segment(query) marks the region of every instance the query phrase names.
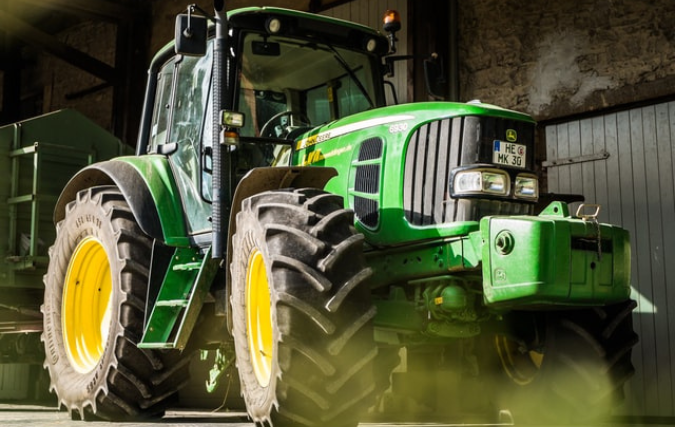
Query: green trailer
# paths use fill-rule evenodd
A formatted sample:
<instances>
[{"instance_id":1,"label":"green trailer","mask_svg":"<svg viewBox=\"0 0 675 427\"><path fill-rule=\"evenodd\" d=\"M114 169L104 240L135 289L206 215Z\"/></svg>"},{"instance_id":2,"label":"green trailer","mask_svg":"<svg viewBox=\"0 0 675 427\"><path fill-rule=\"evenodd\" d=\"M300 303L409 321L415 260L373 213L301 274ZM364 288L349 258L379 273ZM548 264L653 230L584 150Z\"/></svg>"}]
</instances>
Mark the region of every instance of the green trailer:
<instances>
[{"instance_id":1,"label":"green trailer","mask_svg":"<svg viewBox=\"0 0 675 427\"><path fill-rule=\"evenodd\" d=\"M94 162L112 158L129 152L128 147L123 146L119 140L84 116L74 110L61 110L31 119L0 127L0 170L4 172L0 178L0 296L0 363L43 364L44 354L39 334L42 330L42 316L40 309L44 293L42 277L46 272L48 261L48 249L55 239L56 231L53 225L53 212L58 197L70 178L83 167Z\"/></svg>"}]
</instances>

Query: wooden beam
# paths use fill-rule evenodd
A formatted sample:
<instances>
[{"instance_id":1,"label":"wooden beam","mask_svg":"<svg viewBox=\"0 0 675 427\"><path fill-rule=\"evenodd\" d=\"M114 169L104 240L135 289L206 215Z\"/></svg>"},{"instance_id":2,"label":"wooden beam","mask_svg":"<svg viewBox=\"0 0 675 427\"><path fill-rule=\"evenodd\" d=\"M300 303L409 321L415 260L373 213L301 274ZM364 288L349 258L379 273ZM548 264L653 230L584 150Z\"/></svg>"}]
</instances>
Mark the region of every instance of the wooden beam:
<instances>
[{"instance_id":1,"label":"wooden beam","mask_svg":"<svg viewBox=\"0 0 675 427\"><path fill-rule=\"evenodd\" d=\"M0 67L3 71L2 87L0 88L2 101L2 105L0 105L0 125L17 121L20 119L21 92L21 52L16 41L10 34L0 31Z\"/></svg>"},{"instance_id":2,"label":"wooden beam","mask_svg":"<svg viewBox=\"0 0 675 427\"><path fill-rule=\"evenodd\" d=\"M107 82L115 83L117 79L116 70L109 65L78 50L73 48L51 36L35 28L21 20L5 12L0 10L0 28L26 43L32 45L49 53Z\"/></svg>"},{"instance_id":3,"label":"wooden beam","mask_svg":"<svg viewBox=\"0 0 675 427\"><path fill-rule=\"evenodd\" d=\"M137 18L140 10L144 10L144 7L133 8L117 2L102 0L51 0L47 1L41 0L21 0L24 6L28 4L41 8L56 11L85 14L91 17L102 18L111 21L131 21Z\"/></svg>"},{"instance_id":4,"label":"wooden beam","mask_svg":"<svg viewBox=\"0 0 675 427\"><path fill-rule=\"evenodd\" d=\"M354 0L310 0L309 7L309 11L313 13L318 13L349 3Z\"/></svg>"}]
</instances>

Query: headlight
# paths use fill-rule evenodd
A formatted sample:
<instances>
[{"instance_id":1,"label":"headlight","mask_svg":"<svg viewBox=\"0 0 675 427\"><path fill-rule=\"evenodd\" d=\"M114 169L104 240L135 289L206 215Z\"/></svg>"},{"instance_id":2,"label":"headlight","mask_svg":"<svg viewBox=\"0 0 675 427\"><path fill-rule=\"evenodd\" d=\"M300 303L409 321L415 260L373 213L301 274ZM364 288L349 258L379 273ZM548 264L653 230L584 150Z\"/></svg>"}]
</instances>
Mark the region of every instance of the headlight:
<instances>
[{"instance_id":1,"label":"headlight","mask_svg":"<svg viewBox=\"0 0 675 427\"><path fill-rule=\"evenodd\" d=\"M508 194L510 185L509 175L504 172L493 169L472 169L455 173L453 184L453 196L487 194L504 196Z\"/></svg>"},{"instance_id":2,"label":"headlight","mask_svg":"<svg viewBox=\"0 0 675 427\"><path fill-rule=\"evenodd\" d=\"M535 200L538 199L538 180L536 176L532 175L526 175L522 174L517 176L515 182L514 193L515 197Z\"/></svg>"}]
</instances>

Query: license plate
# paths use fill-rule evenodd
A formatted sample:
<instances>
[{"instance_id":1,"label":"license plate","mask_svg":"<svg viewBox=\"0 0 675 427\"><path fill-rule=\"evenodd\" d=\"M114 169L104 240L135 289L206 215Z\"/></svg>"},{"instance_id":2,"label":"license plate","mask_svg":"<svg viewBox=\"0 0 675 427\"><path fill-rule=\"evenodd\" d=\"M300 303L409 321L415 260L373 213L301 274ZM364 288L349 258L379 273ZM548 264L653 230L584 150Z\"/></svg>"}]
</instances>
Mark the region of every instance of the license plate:
<instances>
[{"instance_id":1,"label":"license plate","mask_svg":"<svg viewBox=\"0 0 675 427\"><path fill-rule=\"evenodd\" d=\"M493 163L496 164L518 168L526 168L526 146L524 145L498 140L494 140L493 147Z\"/></svg>"}]
</instances>

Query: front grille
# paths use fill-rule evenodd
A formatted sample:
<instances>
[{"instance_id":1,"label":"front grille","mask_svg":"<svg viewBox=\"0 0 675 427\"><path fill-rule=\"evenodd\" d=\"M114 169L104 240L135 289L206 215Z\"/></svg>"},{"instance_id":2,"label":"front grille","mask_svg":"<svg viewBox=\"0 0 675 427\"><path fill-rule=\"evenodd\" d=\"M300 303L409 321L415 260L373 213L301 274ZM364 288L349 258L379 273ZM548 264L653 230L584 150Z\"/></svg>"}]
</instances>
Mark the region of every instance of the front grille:
<instances>
[{"instance_id":1,"label":"front grille","mask_svg":"<svg viewBox=\"0 0 675 427\"><path fill-rule=\"evenodd\" d=\"M448 192L450 173L455 168L472 164L484 164L492 162L492 140L500 138L505 129L517 129L519 135L523 135L522 142L532 148L533 140L533 129L531 124L490 117L486 118L467 116L440 120L428 123L417 129L412 135L407 148L405 160L403 188L403 204L405 216L409 223L420 226L433 225L457 221L477 220L487 215L509 215L532 214L534 205L513 200L499 199L452 199Z\"/></svg>"},{"instance_id":2,"label":"front grille","mask_svg":"<svg viewBox=\"0 0 675 427\"><path fill-rule=\"evenodd\" d=\"M447 190L450 170L459 164L461 145L460 139L463 117L432 122L424 125L413 133L407 148L405 161L403 199L405 215L410 223L416 225L431 225L445 222L447 215L447 203L443 203L448 197Z\"/></svg>"}]
</instances>

